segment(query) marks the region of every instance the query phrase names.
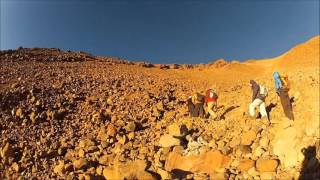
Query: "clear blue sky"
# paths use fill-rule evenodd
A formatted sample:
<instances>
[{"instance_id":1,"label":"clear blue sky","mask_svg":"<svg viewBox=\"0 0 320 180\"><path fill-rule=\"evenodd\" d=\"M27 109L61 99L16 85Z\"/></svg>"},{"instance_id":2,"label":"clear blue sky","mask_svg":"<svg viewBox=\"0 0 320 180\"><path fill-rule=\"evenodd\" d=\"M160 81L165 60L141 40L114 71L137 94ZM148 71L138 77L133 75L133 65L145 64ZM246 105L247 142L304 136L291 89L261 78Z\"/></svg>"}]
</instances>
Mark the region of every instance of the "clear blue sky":
<instances>
[{"instance_id":1,"label":"clear blue sky","mask_svg":"<svg viewBox=\"0 0 320 180\"><path fill-rule=\"evenodd\" d=\"M56 47L64 50L85 51L95 55L115 56L130 60L144 60L155 63L205 63L214 59L223 58L227 60L242 60L254 58L262 58L273 57L281 54L296 44L303 42L314 36L319 34L319 0L202 0L164 0L160 1L150 0L112 0L108 1L98 0L1 0L1 49L14 49L20 46L27 47Z\"/></svg>"}]
</instances>

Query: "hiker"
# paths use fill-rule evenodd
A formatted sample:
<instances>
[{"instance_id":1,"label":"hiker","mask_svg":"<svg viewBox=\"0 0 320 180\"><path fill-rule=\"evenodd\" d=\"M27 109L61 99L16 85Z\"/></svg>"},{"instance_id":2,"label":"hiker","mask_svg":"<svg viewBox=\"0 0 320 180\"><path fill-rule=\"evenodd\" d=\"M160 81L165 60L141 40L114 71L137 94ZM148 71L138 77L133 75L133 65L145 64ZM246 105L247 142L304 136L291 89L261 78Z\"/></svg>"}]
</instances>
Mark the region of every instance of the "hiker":
<instances>
[{"instance_id":1,"label":"hiker","mask_svg":"<svg viewBox=\"0 0 320 180\"><path fill-rule=\"evenodd\" d=\"M289 83L288 78L287 76L283 76L281 77L279 73L276 70L273 74L274 79L275 83L276 92L280 98L280 101L282 105L285 116L291 120L294 120L293 110L292 105L290 101L290 98L288 94L290 88L289 87Z\"/></svg>"},{"instance_id":2,"label":"hiker","mask_svg":"<svg viewBox=\"0 0 320 180\"><path fill-rule=\"evenodd\" d=\"M216 92L212 89L208 89L206 92L206 96L205 100L207 107L207 112L209 113L210 117L210 119L215 119L217 118L217 114L215 112L217 109L217 102L218 96Z\"/></svg>"},{"instance_id":3,"label":"hiker","mask_svg":"<svg viewBox=\"0 0 320 180\"><path fill-rule=\"evenodd\" d=\"M189 112L192 117L199 117L204 118L205 114L204 107L204 96L199 93L197 93L187 99L187 104Z\"/></svg>"},{"instance_id":4,"label":"hiker","mask_svg":"<svg viewBox=\"0 0 320 180\"><path fill-rule=\"evenodd\" d=\"M267 91L266 87L263 86L258 84L253 80L250 80L250 85L252 89L253 92L252 97L252 101L249 106L249 115L252 117L256 116L255 115L255 109L259 106L260 113L261 115L261 119L266 118L268 119L268 116L266 110L265 99L267 95Z\"/></svg>"}]
</instances>

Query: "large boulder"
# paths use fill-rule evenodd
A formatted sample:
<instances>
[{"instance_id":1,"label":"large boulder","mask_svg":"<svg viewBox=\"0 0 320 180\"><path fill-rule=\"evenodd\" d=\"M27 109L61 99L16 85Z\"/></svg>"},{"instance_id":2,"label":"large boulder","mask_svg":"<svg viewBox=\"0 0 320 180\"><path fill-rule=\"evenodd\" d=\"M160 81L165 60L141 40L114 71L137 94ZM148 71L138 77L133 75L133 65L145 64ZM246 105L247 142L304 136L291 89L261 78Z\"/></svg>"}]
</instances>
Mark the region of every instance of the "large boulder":
<instances>
[{"instance_id":1,"label":"large boulder","mask_svg":"<svg viewBox=\"0 0 320 180\"><path fill-rule=\"evenodd\" d=\"M272 142L273 152L276 156L277 155L282 165L286 168L297 166L303 161L303 155L301 152L301 147L298 146L299 142L297 129L294 127L289 127L287 128L278 130Z\"/></svg>"},{"instance_id":2,"label":"large boulder","mask_svg":"<svg viewBox=\"0 0 320 180\"><path fill-rule=\"evenodd\" d=\"M230 158L227 156L225 156L218 151L210 151L199 155L183 156L178 153L174 152L169 153L165 165L165 170L170 171L175 170L179 170L191 172L196 173L201 173L214 174L217 169L225 167L229 164Z\"/></svg>"},{"instance_id":3,"label":"large boulder","mask_svg":"<svg viewBox=\"0 0 320 180\"><path fill-rule=\"evenodd\" d=\"M151 180L155 179L151 174L145 171L145 170L147 166L146 162L142 160L137 160L132 162L128 162L125 164L117 163L111 167L108 167L103 170L103 176L107 179L112 179L110 180L117 179L144 179Z\"/></svg>"},{"instance_id":4,"label":"large boulder","mask_svg":"<svg viewBox=\"0 0 320 180\"><path fill-rule=\"evenodd\" d=\"M253 160L249 159L243 159L245 160L241 160L237 168L238 169L243 172L246 172L253 167L254 167L254 163L255 163Z\"/></svg>"},{"instance_id":5,"label":"large boulder","mask_svg":"<svg viewBox=\"0 0 320 180\"><path fill-rule=\"evenodd\" d=\"M256 162L256 169L260 172L275 172L278 165L278 160L274 159L258 159Z\"/></svg>"},{"instance_id":6,"label":"large boulder","mask_svg":"<svg viewBox=\"0 0 320 180\"><path fill-rule=\"evenodd\" d=\"M161 135L159 142L159 146L163 147L167 147L178 146L181 144L180 140L176 138L169 134L167 134L162 136Z\"/></svg>"}]
</instances>

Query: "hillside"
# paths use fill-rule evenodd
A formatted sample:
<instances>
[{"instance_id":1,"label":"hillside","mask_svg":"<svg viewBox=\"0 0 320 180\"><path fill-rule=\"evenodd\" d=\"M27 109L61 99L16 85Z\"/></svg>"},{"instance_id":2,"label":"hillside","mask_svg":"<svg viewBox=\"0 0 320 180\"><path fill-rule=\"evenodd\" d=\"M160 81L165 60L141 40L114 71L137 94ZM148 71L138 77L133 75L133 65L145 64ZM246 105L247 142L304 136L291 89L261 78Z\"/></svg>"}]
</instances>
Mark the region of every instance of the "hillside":
<instances>
[{"instance_id":1,"label":"hillside","mask_svg":"<svg viewBox=\"0 0 320 180\"><path fill-rule=\"evenodd\" d=\"M22 48L0 52L0 131L1 135L0 148L0 179L36 178L47 179L210 179L320 179L318 171L320 167L319 100L319 35L302 44L298 45L276 58L243 62L228 62L221 60L204 65L152 64L144 62L132 62L114 57L101 57L82 52L62 51L58 49L32 48ZM218 107L219 120L214 121L209 119L191 118L188 113L186 102L187 98L196 92L202 92L213 86L219 94ZM269 94L266 100L270 122L257 119L250 119L247 114L252 92L248 84L251 78L269 87ZM295 121L285 118L279 99L275 92L272 74L275 69L288 75L291 83L290 95L294 105Z\"/></svg>"}]
</instances>

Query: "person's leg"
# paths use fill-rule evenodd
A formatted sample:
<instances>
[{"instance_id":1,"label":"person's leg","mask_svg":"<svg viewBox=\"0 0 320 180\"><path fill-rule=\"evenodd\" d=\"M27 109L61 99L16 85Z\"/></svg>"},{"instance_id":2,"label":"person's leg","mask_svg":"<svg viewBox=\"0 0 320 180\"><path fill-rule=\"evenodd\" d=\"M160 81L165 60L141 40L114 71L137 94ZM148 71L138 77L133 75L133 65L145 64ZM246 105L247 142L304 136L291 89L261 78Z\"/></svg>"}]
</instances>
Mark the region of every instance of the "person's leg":
<instances>
[{"instance_id":1,"label":"person's leg","mask_svg":"<svg viewBox=\"0 0 320 180\"><path fill-rule=\"evenodd\" d=\"M265 102L262 102L259 107L260 109L261 119L266 117L267 118L268 118L266 110Z\"/></svg>"},{"instance_id":2,"label":"person's leg","mask_svg":"<svg viewBox=\"0 0 320 180\"><path fill-rule=\"evenodd\" d=\"M208 111L210 115L210 118L215 119L217 116L215 112L213 110L214 102L208 102Z\"/></svg>"},{"instance_id":3,"label":"person's leg","mask_svg":"<svg viewBox=\"0 0 320 180\"><path fill-rule=\"evenodd\" d=\"M200 103L196 103L195 106L195 115L196 117L200 117L202 113L203 112L201 112L203 107L202 106Z\"/></svg>"},{"instance_id":4,"label":"person's leg","mask_svg":"<svg viewBox=\"0 0 320 180\"><path fill-rule=\"evenodd\" d=\"M194 117L199 117L199 112L200 110L199 105L198 107L196 103L195 106Z\"/></svg>"},{"instance_id":5,"label":"person's leg","mask_svg":"<svg viewBox=\"0 0 320 180\"><path fill-rule=\"evenodd\" d=\"M259 99L255 99L249 106L249 115L252 117L256 116L255 115L255 108L260 105L262 101Z\"/></svg>"},{"instance_id":6,"label":"person's leg","mask_svg":"<svg viewBox=\"0 0 320 180\"><path fill-rule=\"evenodd\" d=\"M187 104L188 108L189 111L191 116L194 117L196 116L195 111L195 106L192 102L191 98L187 100Z\"/></svg>"},{"instance_id":7,"label":"person's leg","mask_svg":"<svg viewBox=\"0 0 320 180\"><path fill-rule=\"evenodd\" d=\"M203 108L204 104L200 103L197 103L196 105L198 109L199 113L198 111L198 116L202 118L206 117L205 116L204 106Z\"/></svg>"},{"instance_id":8,"label":"person's leg","mask_svg":"<svg viewBox=\"0 0 320 180\"><path fill-rule=\"evenodd\" d=\"M249 115L252 117L254 117L255 113L255 108L253 103L254 102L250 103L249 108Z\"/></svg>"}]
</instances>

